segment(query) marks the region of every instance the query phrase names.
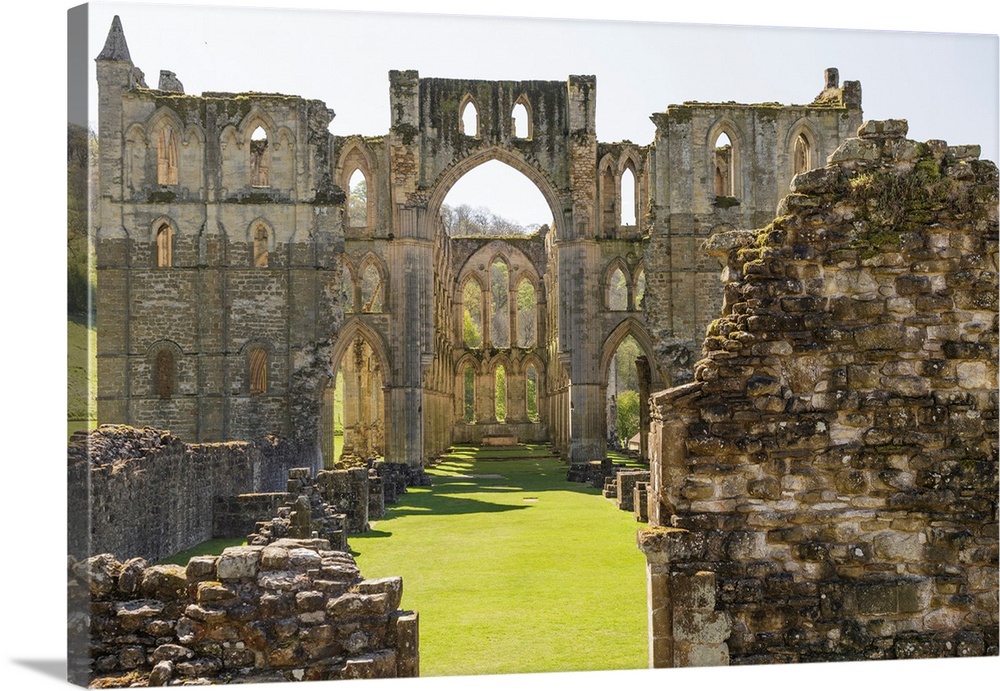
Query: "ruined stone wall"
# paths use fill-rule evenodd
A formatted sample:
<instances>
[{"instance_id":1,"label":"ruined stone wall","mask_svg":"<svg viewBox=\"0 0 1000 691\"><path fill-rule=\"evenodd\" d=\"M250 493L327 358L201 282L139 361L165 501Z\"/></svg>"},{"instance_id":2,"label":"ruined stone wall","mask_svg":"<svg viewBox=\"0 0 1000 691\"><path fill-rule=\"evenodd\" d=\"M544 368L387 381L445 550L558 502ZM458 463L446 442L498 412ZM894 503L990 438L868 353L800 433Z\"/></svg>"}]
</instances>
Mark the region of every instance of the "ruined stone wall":
<instances>
[{"instance_id":1,"label":"ruined stone wall","mask_svg":"<svg viewBox=\"0 0 1000 691\"><path fill-rule=\"evenodd\" d=\"M302 465L303 448L290 442L271 438L256 441L212 444L187 444L168 432L124 426L102 426L87 436L75 437L69 448L68 483L69 550L77 559L104 552L144 557L152 562L214 537L213 512L216 497L234 497L243 493L284 490L289 469Z\"/></svg>"},{"instance_id":2,"label":"ruined stone wall","mask_svg":"<svg viewBox=\"0 0 1000 691\"><path fill-rule=\"evenodd\" d=\"M97 62L101 131L100 194L95 246L98 277L98 421L158 426L195 441L247 440L269 433L314 441L321 383L329 366L316 370L311 355L331 342L340 326L340 254L343 249L342 213L343 191L333 183L329 123L334 114L321 102L277 94L185 93L174 76L150 90L137 76L117 17ZM251 383L250 366L254 349L262 349L265 374L262 388Z\"/></svg>"},{"instance_id":3,"label":"ruined stone wall","mask_svg":"<svg viewBox=\"0 0 1000 691\"><path fill-rule=\"evenodd\" d=\"M978 148L906 141L906 121L868 122L832 156L829 166L797 176L773 223L761 229L715 238L710 247L725 256L725 299L720 318L711 324L693 383L653 395L651 526L638 537L649 563L651 662L657 666L897 658L997 654L998 617L997 264L997 167L978 158ZM709 614L673 598L687 577L706 585L700 607L715 599Z\"/></svg>"},{"instance_id":4,"label":"ruined stone wall","mask_svg":"<svg viewBox=\"0 0 1000 691\"><path fill-rule=\"evenodd\" d=\"M69 657L69 679L80 684L149 685L320 680L419 676L418 614L399 609L403 586L400 577L364 580L349 552L332 551L326 540L279 540L266 546L230 547L220 556L194 557L185 567L172 565L151 566L139 557L121 563L112 554L100 554L72 565L69 574L71 646Z\"/></svg>"},{"instance_id":5,"label":"ruined stone wall","mask_svg":"<svg viewBox=\"0 0 1000 691\"><path fill-rule=\"evenodd\" d=\"M794 151L800 136L806 143L808 166L817 168L847 138L853 136L862 120L860 82L847 81L841 88L836 69L828 69L825 90L809 105L710 103L687 102L652 116L657 129L651 152L649 225L653 228L645 252L647 291L645 305L650 330L657 343L655 361L673 385L691 380L705 327L720 313L722 292L716 262L701 250L701 243L713 233L732 229L760 227L769 223L795 172ZM714 155L723 133L731 142L726 154L732 172L724 195L717 192Z\"/></svg>"}]
</instances>

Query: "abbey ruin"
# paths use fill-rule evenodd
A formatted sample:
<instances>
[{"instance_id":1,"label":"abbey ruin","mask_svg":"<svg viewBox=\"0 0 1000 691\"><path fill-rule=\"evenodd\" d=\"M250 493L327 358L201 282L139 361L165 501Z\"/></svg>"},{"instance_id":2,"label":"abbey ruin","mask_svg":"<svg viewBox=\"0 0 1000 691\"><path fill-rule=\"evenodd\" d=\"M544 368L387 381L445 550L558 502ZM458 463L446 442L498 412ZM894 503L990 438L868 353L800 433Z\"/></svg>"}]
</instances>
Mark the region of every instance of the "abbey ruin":
<instances>
[{"instance_id":1,"label":"abbey ruin","mask_svg":"<svg viewBox=\"0 0 1000 691\"><path fill-rule=\"evenodd\" d=\"M296 96L253 92L186 94L178 76L163 70L154 89L132 61L117 16L96 63L100 99L97 237L98 422L167 429L186 442L205 445L273 436L293 441L297 456L280 468L334 469L334 397L344 398L344 454L416 470L456 443L548 442L574 465L607 457L612 360L626 338L637 343L641 406L640 459L651 464L638 543L648 559L650 665L661 666L997 654L997 168L973 147L908 141L904 121L863 123L860 84L827 69L819 95L806 105L685 102L651 115L657 133L649 145L599 142L595 124L597 79L575 74L562 81L489 81L422 77L410 70L389 73L390 129L382 136L335 136L328 129L335 113L324 103ZM536 184L551 209L552 223L529 236L450 237L440 216L445 197L461 176L494 159L514 168ZM360 208L348 199L359 175L366 191ZM622 203L632 203L636 224L622 224ZM502 375L506 401L495 394Z\"/></svg>"}]
</instances>

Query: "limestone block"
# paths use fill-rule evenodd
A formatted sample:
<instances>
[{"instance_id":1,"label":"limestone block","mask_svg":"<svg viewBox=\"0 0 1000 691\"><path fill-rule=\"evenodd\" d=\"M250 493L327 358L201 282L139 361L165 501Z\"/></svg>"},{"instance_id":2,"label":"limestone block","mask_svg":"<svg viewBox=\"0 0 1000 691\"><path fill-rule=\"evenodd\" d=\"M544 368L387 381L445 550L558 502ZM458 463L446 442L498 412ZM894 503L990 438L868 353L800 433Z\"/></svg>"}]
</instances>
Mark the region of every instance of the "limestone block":
<instances>
[{"instance_id":1,"label":"limestone block","mask_svg":"<svg viewBox=\"0 0 1000 691\"><path fill-rule=\"evenodd\" d=\"M254 578L257 574L263 548L258 546L227 547L218 560L216 569L219 580L238 580L248 578Z\"/></svg>"},{"instance_id":2,"label":"limestone block","mask_svg":"<svg viewBox=\"0 0 1000 691\"><path fill-rule=\"evenodd\" d=\"M702 644L717 644L722 643L731 635L731 618L726 612L718 611L707 612L686 610L675 608L673 619L673 633L675 641Z\"/></svg>"},{"instance_id":3,"label":"limestone block","mask_svg":"<svg viewBox=\"0 0 1000 691\"><path fill-rule=\"evenodd\" d=\"M729 664L729 647L726 643L700 644L676 643L674 655L674 667L694 667L725 666Z\"/></svg>"}]
</instances>

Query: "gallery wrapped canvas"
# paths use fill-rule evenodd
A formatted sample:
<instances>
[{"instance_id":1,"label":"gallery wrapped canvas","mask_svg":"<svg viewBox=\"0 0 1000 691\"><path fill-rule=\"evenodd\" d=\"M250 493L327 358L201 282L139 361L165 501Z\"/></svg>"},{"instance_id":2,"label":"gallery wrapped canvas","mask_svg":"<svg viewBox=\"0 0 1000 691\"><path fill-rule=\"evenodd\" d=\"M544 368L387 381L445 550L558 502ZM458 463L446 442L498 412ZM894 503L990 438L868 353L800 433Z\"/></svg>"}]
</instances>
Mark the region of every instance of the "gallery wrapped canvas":
<instances>
[{"instance_id":1,"label":"gallery wrapped canvas","mask_svg":"<svg viewBox=\"0 0 1000 691\"><path fill-rule=\"evenodd\" d=\"M80 359L71 387L68 451L68 678L91 687L319 681L589 671L987 657L998 656L998 310L997 37L100 3L70 10L70 87L85 82L69 120L70 335Z\"/></svg>"}]
</instances>

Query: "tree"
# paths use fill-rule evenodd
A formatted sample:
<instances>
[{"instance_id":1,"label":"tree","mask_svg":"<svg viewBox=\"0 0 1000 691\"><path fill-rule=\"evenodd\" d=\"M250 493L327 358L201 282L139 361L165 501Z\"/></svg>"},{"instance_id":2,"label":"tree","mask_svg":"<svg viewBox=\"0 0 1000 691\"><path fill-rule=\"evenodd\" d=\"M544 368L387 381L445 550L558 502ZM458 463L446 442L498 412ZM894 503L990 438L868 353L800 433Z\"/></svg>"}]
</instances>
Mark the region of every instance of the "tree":
<instances>
[{"instance_id":1,"label":"tree","mask_svg":"<svg viewBox=\"0 0 1000 691\"><path fill-rule=\"evenodd\" d=\"M363 175L359 170L352 178L352 182L348 202L348 211L349 225L352 227L363 227L368 224L367 213L367 182Z\"/></svg>"},{"instance_id":2,"label":"tree","mask_svg":"<svg viewBox=\"0 0 1000 691\"><path fill-rule=\"evenodd\" d=\"M537 231L542 225L534 224L522 225L494 213L487 207L472 207L466 204L455 207L442 205L440 215L443 226L449 236L484 236L497 237L521 235L529 235Z\"/></svg>"},{"instance_id":3,"label":"tree","mask_svg":"<svg viewBox=\"0 0 1000 691\"><path fill-rule=\"evenodd\" d=\"M627 390L620 393L617 398L618 410L618 433L623 445L627 446L628 441L639 431L639 396L637 392L633 390Z\"/></svg>"}]
</instances>

